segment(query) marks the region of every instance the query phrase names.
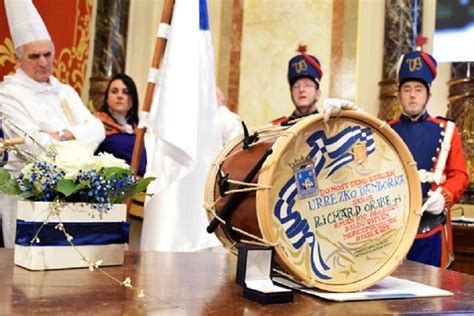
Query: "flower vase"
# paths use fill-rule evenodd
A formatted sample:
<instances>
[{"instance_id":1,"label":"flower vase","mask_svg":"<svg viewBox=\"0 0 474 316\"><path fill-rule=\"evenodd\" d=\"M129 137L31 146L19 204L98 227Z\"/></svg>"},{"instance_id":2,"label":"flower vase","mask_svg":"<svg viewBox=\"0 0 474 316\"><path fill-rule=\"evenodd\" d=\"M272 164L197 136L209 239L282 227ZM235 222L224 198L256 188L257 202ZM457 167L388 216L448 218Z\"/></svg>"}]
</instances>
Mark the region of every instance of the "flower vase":
<instances>
[{"instance_id":1,"label":"flower vase","mask_svg":"<svg viewBox=\"0 0 474 316\"><path fill-rule=\"evenodd\" d=\"M124 252L129 237L129 225L126 221L126 204L114 204L109 211L100 211L93 208L90 203L38 202L18 200L17 225L14 254L14 264L32 270L42 270L76 268L81 268L99 265L101 266L120 265L124 263Z\"/></svg>"}]
</instances>

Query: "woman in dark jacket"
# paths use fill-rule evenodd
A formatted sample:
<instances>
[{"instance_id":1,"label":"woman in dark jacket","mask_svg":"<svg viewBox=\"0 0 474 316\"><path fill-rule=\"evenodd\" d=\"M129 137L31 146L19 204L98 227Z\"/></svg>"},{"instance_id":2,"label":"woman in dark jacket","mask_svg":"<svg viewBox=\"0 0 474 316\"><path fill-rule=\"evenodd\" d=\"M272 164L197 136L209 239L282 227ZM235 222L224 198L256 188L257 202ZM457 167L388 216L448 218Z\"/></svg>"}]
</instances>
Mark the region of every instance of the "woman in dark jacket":
<instances>
[{"instance_id":1,"label":"woman in dark jacket","mask_svg":"<svg viewBox=\"0 0 474 316\"><path fill-rule=\"evenodd\" d=\"M103 104L99 111L93 114L103 122L106 132L106 138L99 146L95 153L106 152L112 154L116 157L123 159L130 165L135 141L135 130L138 124L138 95L135 83L128 75L121 73L113 76L109 82L106 90ZM143 147L140 158L140 163L136 174L142 177L145 172L147 162L145 148Z\"/></svg>"}]
</instances>

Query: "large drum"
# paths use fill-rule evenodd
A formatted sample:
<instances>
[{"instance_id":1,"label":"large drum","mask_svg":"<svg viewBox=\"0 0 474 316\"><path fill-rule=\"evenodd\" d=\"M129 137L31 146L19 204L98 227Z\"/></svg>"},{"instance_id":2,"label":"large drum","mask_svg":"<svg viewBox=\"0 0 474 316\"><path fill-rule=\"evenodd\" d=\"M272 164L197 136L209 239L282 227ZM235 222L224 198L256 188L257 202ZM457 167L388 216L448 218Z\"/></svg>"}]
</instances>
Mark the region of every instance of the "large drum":
<instances>
[{"instance_id":1,"label":"large drum","mask_svg":"<svg viewBox=\"0 0 474 316\"><path fill-rule=\"evenodd\" d=\"M324 123L322 115L312 115L291 126L276 126L262 128L235 139L224 148L211 168L206 186L205 200L210 222L208 232L214 232L226 248L234 252L239 243L258 243L275 246L277 263L283 271L299 281L329 291L341 292L361 290L376 283L392 272L404 259L416 235L419 222L422 197L416 165L409 151L401 139L387 124L371 116L351 111L342 111L341 115Z\"/></svg>"}]
</instances>

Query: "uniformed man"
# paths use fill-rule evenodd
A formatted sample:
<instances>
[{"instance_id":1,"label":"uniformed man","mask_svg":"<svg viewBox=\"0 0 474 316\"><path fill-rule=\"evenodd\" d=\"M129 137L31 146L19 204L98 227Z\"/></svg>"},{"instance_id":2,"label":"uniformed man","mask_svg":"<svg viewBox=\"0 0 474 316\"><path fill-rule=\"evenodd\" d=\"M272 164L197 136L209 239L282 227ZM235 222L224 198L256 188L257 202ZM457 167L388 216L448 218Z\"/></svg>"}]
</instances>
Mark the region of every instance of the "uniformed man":
<instances>
[{"instance_id":1,"label":"uniformed man","mask_svg":"<svg viewBox=\"0 0 474 316\"><path fill-rule=\"evenodd\" d=\"M305 45L299 45L298 50L299 54L290 59L288 66L288 80L290 87L291 98L294 105L295 109L291 115L287 117L281 117L273 121L274 125L283 123L313 114L318 114L317 103L321 96L320 84L323 74L320 62L315 56L307 54ZM330 116L335 115L342 109L347 110L362 110L356 105L350 101L331 98L323 101L323 112L325 115L325 120L328 120Z\"/></svg>"},{"instance_id":2,"label":"uniformed man","mask_svg":"<svg viewBox=\"0 0 474 316\"><path fill-rule=\"evenodd\" d=\"M421 51L414 51L403 56L399 72L399 98L403 112L399 118L389 122L393 129L398 133L408 146L417 164L420 176L423 197L425 201L422 207L423 214L418 233L414 242L407 256L408 259L440 267L448 267L452 259L452 246L449 210L452 205L458 201L469 183L461 139L457 128L454 123L445 118L437 117L431 117L428 113L426 107L431 95L430 90L431 83L436 76L437 61L430 55Z\"/></svg>"}]
</instances>

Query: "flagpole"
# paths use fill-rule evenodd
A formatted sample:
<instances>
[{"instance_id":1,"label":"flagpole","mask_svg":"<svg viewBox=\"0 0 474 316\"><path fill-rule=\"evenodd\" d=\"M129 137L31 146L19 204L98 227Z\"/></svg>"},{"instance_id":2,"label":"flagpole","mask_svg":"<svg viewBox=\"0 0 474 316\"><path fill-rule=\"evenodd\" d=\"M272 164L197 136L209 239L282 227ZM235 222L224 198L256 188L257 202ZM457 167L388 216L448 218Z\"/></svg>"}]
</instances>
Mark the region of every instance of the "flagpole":
<instances>
[{"instance_id":1,"label":"flagpole","mask_svg":"<svg viewBox=\"0 0 474 316\"><path fill-rule=\"evenodd\" d=\"M140 116L140 120L146 119L150 111L157 78L156 74L159 68L160 63L167 40L166 30L170 22L174 4L174 0L165 0L157 38L155 43L155 47L145 94L145 96ZM132 155L131 167L134 172L138 171L141 153L144 143L144 137L146 130L146 122L140 122L138 127L136 130L136 138Z\"/></svg>"}]
</instances>

